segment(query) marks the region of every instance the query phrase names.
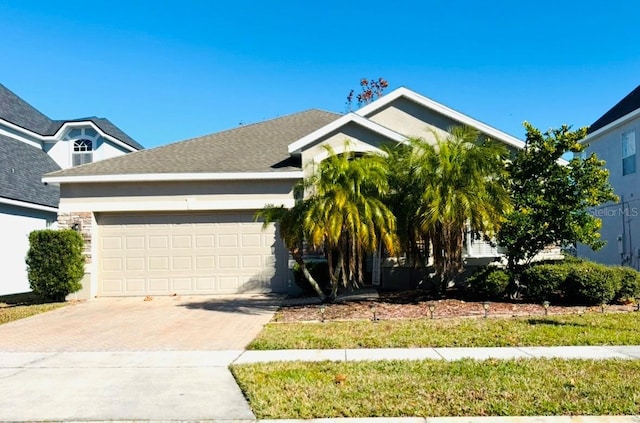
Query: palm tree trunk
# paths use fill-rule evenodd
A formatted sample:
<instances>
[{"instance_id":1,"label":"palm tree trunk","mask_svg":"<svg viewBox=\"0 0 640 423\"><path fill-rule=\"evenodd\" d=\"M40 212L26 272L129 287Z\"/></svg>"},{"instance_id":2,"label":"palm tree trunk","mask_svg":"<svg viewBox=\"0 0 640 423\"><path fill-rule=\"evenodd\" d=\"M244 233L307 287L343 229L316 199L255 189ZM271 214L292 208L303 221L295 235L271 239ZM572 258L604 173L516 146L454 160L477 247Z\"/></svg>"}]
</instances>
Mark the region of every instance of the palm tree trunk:
<instances>
[{"instance_id":1,"label":"palm tree trunk","mask_svg":"<svg viewBox=\"0 0 640 423\"><path fill-rule=\"evenodd\" d=\"M297 264L299 265L301 269L303 274L310 284L318 296L322 301L326 301L326 296L315 279L313 277L307 268L302 258L301 254L294 251L290 251L292 256Z\"/></svg>"}]
</instances>

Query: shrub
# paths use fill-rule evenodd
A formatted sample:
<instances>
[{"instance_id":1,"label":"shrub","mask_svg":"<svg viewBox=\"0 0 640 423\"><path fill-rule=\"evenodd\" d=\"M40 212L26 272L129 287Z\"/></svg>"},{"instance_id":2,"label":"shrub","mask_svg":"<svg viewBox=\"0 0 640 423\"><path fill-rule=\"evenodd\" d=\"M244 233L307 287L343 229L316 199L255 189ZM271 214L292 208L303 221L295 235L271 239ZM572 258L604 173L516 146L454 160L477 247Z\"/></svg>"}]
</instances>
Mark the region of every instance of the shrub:
<instances>
[{"instance_id":1,"label":"shrub","mask_svg":"<svg viewBox=\"0 0 640 423\"><path fill-rule=\"evenodd\" d=\"M477 271L467 279L467 291L474 297L482 299L495 299L503 297L505 294L510 280L509 273L505 270L494 267L484 267Z\"/></svg>"},{"instance_id":2,"label":"shrub","mask_svg":"<svg viewBox=\"0 0 640 423\"><path fill-rule=\"evenodd\" d=\"M84 274L83 240L78 232L71 230L47 230L32 231L29 236L30 248L27 254L26 261L30 286L34 293L46 300L55 301L64 301L66 296L82 288L80 282Z\"/></svg>"},{"instance_id":3,"label":"shrub","mask_svg":"<svg viewBox=\"0 0 640 423\"><path fill-rule=\"evenodd\" d=\"M614 268L592 263L585 263L578 265L572 265L565 281L564 287L565 297L569 302L590 305L604 304L609 303L613 300L620 288L620 278L618 277Z\"/></svg>"},{"instance_id":4,"label":"shrub","mask_svg":"<svg viewBox=\"0 0 640 423\"><path fill-rule=\"evenodd\" d=\"M328 264L326 261L312 261L305 263L306 268L318 283L323 292L327 293L330 289L330 278ZM293 268L294 276L294 280L297 286L300 288L304 295L312 296L317 294L311 286L309 282L305 277L298 263L296 263Z\"/></svg>"},{"instance_id":5,"label":"shrub","mask_svg":"<svg viewBox=\"0 0 640 423\"><path fill-rule=\"evenodd\" d=\"M640 273L634 269L629 267L615 267L611 269L616 273L619 280L620 287L615 297L616 301L625 301L634 300L640 296Z\"/></svg>"},{"instance_id":6,"label":"shrub","mask_svg":"<svg viewBox=\"0 0 640 423\"><path fill-rule=\"evenodd\" d=\"M581 265L578 263L559 263L557 264L547 264L535 265L526 269L522 274L521 279L521 283L526 286L526 299L537 302L548 301L555 297L560 291L563 286L571 267Z\"/></svg>"}]
</instances>

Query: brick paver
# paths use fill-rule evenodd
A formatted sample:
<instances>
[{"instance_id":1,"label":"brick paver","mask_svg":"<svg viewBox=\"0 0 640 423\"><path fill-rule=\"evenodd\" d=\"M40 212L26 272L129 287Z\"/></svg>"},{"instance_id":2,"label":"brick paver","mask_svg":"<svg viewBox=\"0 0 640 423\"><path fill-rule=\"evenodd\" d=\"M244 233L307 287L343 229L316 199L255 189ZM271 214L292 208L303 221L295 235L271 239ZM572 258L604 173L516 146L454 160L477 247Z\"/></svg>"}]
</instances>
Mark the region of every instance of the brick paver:
<instances>
[{"instance_id":1,"label":"brick paver","mask_svg":"<svg viewBox=\"0 0 640 423\"><path fill-rule=\"evenodd\" d=\"M233 296L215 296L155 297L149 301L139 297L125 298L100 298L74 304L46 313L0 325L0 351L12 352L113 351L158 351L235 350L244 348L270 319L281 300L274 296L252 295Z\"/></svg>"}]
</instances>

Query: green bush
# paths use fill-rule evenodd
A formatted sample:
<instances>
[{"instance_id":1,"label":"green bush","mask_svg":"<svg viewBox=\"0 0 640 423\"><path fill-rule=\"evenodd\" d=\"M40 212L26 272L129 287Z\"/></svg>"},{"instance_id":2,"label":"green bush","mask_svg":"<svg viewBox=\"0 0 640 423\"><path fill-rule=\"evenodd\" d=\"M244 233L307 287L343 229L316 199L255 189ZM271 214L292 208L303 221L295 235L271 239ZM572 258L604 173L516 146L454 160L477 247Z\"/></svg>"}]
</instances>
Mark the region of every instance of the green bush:
<instances>
[{"instance_id":1,"label":"green bush","mask_svg":"<svg viewBox=\"0 0 640 423\"><path fill-rule=\"evenodd\" d=\"M505 270L494 267L484 267L477 271L467 279L467 283L466 290L472 297L486 300L489 299L497 299L503 297L505 294L510 281L509 273Z\"/></svg>"},{"instance_id":2,"label":"green bush","mask_svg":"<svg viewBox=\"0 0 640 423\"><path fill-rule=\"evenodd\" d=\"M305 263L306 268L317 282L322 290L326 293L330 291L330 278L328 264L326 261L312 261ZM311 296L316 294L315 290L311 286L311 285L304 275L299 264L297 263L293 267L294 276L294 280L296 284L301 290L303 294Z\"/></svg>"},{"instance_id":3,"label":"green bush","mask_svg":"<svg viewBox=\"0 0 640 423\"><path fill-rule=\"evenodd\" d=\"M615 268L593 263L582 263L571 267L564 284L564 292L566 300L573 303L590 305L607 304L613 300L620 289L621 284Z\"/></svg>"},{"instance_id":4,"label":"green bush","mask_svg":"<svg viewBox=\"0 0 640 423\"><path fill-rule=\"evenodd\" d=\"M550 301L559 294L562 288L570 270L574 266L578 266L582 264L575 261L571 263L565 263L533 265L525 270L521 276L521 283L526 286L526 298L531 301L535 302Z\"/></svg>"},{"instance_id":5,"label":"green bush","mask_svg":"<svg viewBox=\"0 0 640 423\"><path fill-rule=\"evenodd\" d=\"M71 230L47 230L32 231L29 236L30 248L27 254L26 261L30 286L34 293L46 300L55 301L64 301L66 296L81 289L80 282L84 274L83 240L78 232Z\"/></svg>"},{"instance_id":6,"label":"green bush","mask_svg":"<svg viewBox=\"0 0 640 423\"><path fill-rule=\"evenodd\" d=\"M640 296L640 273L634 269L629 267L614 267L613 269L619 280L620 287L614 298L618 301L623 301L634 300Z\"/></svg>"}]
</instances>

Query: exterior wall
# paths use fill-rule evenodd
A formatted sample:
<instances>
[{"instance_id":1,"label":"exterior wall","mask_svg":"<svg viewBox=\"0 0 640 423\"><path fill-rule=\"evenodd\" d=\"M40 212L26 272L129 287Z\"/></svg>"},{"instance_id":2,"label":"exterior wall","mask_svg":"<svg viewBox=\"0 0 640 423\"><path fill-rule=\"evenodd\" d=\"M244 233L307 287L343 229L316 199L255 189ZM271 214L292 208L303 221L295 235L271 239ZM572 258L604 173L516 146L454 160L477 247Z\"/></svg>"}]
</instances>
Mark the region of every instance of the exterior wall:
<instances>
[{"instance_id":1,"label":"exterior wall","mask_svg":"<svg viewBox=\"0 0 640 423\"><path fill-rule=\"evenodd\" d=\"M96 151L94 151L94 161L103 160L119 156L131 152L110 142L102 137L98 137Z\"/></svg>"},{"instance_id":2,"label":"exterior wall","mask_svg":"<svg viewBox=\"0 0 640 423\"><path fill-rule=\"evenodd\" d=\"M591 213L602 220L601 237L607 243L604 248L596 252L583 245L578 245L578 256L607 264L625 265L640 269L640 200L640 166L638 162L640 142L640 117L609 130L588 141L588 146L585 151L587 156L593 152L606 162L605 167L610 171L609 180L615 192L621 198L619 203L606 205L593 209ZM631 130L635 130L636 144L636 172L628 175L623 175L622 168L622 147L621 134Z\"/></svg>"},{"instance_id":3,"label":"exterior wall","mask_svg":"<svg viewBox=\"0 0 640 423\"><path fill-rule=\"evenodd\" d=\"M452 126L459 125L459 122L452 120L404 98L400 98L374 114L368 117L372 121L409 137L419 137L429 140L434 140L434 132L440 136L445 136L448 134L447 130Z\"/></svg>"},{"instance_id":4,"label":"exterior wall","mask_svg":"<svg viewBox=\"0 0 640 423\"><path fill-rule=\"evenodd\" d=\"M237 181L150 182L114 183L95 183L61 184L61 194L60 211L65 213L79 211L170 211L259 209L268 204L293 206L293 186L297 180L288 179L286 180Z\"/></svg>"},{"instance_id":5,"label":"exterior wall","mask_svg":"<svg viewBox=\"0 0 640 423\"><path fill-rule=\"evenodd\" d=\"M56 218L55 213L46 212L3 204L0 204L0 225L3 229L3 242L2 275L0 279L0 295L18 293L31 291L28 280L25 261L29 245L28 237L30 232L47 228L49 223L54 222Z\"/></svg>"}]
</instances>

